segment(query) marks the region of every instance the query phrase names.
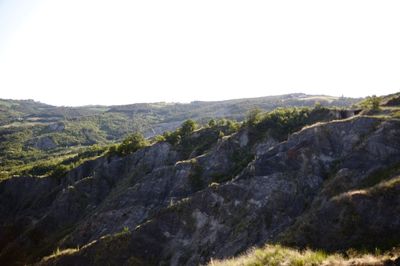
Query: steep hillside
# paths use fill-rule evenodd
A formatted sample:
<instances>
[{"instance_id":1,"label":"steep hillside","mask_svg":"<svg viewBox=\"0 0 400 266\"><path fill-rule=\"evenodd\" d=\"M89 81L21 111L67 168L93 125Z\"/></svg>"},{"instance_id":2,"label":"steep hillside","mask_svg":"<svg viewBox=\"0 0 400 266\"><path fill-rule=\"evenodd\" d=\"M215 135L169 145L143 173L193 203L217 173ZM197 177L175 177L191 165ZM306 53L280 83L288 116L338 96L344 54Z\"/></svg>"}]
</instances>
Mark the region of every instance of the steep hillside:
<instances>
[{"instance_id":1,"label":"steep hillside","mask_svg":"<svg viewBox=\"0 0 400 266\"><path fill-rule=\"evenodd\" d=\"M341 252L349 249L384 250L400 245L400 192L400 120L394 116L382 115L377 110L374 115L356 115L351 111L338 111L318 107L314 109L288 109L255 116L239 128L217 125L206 127L188 134L183 134L175 141L161 141L125 156L105 154L96 159L88 161L61 176L36 177L18 177L0 182L0 265L22 265L28 263L43 265L191 265L206 264L212 259L222 259L237 255L252 247L275 243L298 248L309 247L330 252ZM386 258L395 261L397 253Z\"/></svg>"},{"instance_id":2,"label":"steep hillside","mask_svg":"<svg viewBox=\"0 0 400 266\"><path fill-rule=\"evenodd\" d=\"M226 118L238 120L243 120L247 111L256 107L268 111L277 107L294 106L313 106L318 102L325 106L349 106L355 103L360 99L329 97L331 96L313 96L302 94L289 94L291 95L272 96L259 98L212 102L193 102L189 104L167 103L136 104L121 106L56 107L28 100L23 101L11 100L0 100L0 179L20 174L40 163L46 163L54 158L65 159L71 158L86 150L93 145L99 145L105 148L112 143L122 140L127 134L137 131L143 133L147 138L167 131L174 130L185 120L190 118L205 124L212 118Z\"/></svg>"}]
</instances>

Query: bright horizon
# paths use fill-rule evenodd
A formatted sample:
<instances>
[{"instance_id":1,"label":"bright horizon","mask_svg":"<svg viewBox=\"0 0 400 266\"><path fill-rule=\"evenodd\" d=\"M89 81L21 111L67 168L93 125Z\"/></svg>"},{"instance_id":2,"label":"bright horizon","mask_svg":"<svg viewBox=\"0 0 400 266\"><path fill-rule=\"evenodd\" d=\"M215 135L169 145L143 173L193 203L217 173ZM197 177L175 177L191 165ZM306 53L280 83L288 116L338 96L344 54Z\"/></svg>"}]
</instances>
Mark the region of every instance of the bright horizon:
<instances>
[{"instance_id":1,"label":"bright horizon","mask_svg":"<svg viewBox=\"0 0 400 266\"><path fill-rule=\"evenodd\" d=\"M33 99L47 104L71 106L128 104L140 102L173 102L210 101L258 97L294 93L354 97L400 92L400 1L273 1L158 1L105 1L5 0L0 2L0 99Z\"/></svg>"}]
</instances>

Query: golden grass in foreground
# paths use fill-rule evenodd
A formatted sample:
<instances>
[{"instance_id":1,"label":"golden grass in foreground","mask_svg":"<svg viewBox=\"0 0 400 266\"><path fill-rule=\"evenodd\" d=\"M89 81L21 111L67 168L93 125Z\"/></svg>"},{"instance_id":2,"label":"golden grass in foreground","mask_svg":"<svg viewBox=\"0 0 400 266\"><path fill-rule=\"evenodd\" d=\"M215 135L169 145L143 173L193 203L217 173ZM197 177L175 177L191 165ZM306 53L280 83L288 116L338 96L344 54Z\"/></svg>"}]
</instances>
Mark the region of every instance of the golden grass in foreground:
<instances>
[{"instance_id":1,"label":"golden grass in foreground","mask_svg":"<svg viewBox=\"0 0 400 266\"><path fill-rule=\"evenodd\" d=\"M393 260L397 257L388 253L383 255L361 254L355 254L350 258L345 259L342 255L336 254L328 254L322 251L315 251L309 250L299 251L295 249L279 246L281 245L268 245L263 248L253 249L241 256L235 258L224 260L212 260L207 266L258 266L267 265L276 266L280 265L291 266L332 265L379 265L383 265L385 261Z\"/></svg>"}]
</instances>

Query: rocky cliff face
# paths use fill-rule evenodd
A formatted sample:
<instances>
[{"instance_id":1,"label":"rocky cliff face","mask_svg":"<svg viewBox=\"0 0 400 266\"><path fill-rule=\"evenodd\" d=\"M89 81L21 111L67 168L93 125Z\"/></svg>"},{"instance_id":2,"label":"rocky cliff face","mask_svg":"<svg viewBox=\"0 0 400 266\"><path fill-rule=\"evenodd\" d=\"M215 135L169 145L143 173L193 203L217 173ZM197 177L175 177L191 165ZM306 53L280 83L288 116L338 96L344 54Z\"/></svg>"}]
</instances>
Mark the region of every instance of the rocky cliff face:
<instances>
[{"instance_id":1,"label":"rocky cliff face","mask_svg":"<svg viewBox=\"0 0 400 266\"><path fill-rule=\"evenodd\" d=\"M235 255L251 247L271 242L278 242L302 247L309 246L331 250L337 250L349 248L390 247L397 244L400 237L400 179L400 120L358 116L342 120L316 124L303 129L281 142L266 135L254 141L253 128L246 128L231 136L221 138L217 136L207 145L189 154L180 147L159 143L125 157L104 157L86 163L70 172L63 179L45 178L39 179L23 177L0 182L0 265L35 263L42 265L195 265L208 262L212 258L222 258ZM51 258L43 259L58 248L69 251ZM202 136L202 131L192 135L192 143Z\"/></svg>"}]
</instances>

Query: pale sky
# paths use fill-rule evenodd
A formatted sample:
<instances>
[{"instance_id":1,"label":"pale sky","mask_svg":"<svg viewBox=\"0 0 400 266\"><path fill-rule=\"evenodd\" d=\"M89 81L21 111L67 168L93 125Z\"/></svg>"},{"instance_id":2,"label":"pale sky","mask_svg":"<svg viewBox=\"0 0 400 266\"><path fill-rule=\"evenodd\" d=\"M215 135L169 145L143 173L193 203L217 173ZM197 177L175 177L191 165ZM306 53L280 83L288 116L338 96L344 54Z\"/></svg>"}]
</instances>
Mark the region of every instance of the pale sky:
<instances>
[{"instance_id":1,"label":"pale sky","mask_svg":"<svg viewBox=\"0 0 400 266\"><path fill-rule=\"evenodd\" d=\"M0 0L0 98L32 99L56 105L113 104L162 101L173 102L188 102L194 100L215 100L273 95L297 92L351 96L381 95L400 91L400 1L339 1L286 1L184 0L180 1L168 0L114 1L88 0Z\"/></svg>"}]
</instances>

